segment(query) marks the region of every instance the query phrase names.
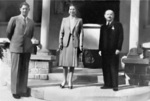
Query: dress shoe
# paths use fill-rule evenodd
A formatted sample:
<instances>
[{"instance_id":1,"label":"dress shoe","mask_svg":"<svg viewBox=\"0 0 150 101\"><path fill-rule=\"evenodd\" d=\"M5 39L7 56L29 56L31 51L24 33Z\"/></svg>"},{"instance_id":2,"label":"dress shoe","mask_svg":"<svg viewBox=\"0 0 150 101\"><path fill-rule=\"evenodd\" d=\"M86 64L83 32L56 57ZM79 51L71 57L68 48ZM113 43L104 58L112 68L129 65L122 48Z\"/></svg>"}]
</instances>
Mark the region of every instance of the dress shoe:
<instances>
[{"instance_id":1,"label":"dress shoe","mask_svg":"<svg viewBox=\"0 0 150 101\"><path fill-rule=\"evenodd\" d=\"M12 94L13 97L17 99L20 99L22 97L18 94Z\"/></svg>"},{"instance_id":2,"label":"dress shoe","mask_svg":"<svg viewBox=\"0 0 150 101\"><path fill-rule=\"evenodd\" d=\"M113 91L118 91L118 90L117 86L116 88L113 88Z\"/></svg>"},{"instance_id":3,"label":"dress shoe","mask_svg":"<svg viewBox=\"0 0 150 101\"><path fill-rule=\"evenodd\" d=\"M30 97L30 93L24 93L19 95L22 97Z\"/></svg>"},{"instance_id":4,"label":"dress shoe","mask_svg":"<svg viewBox=\"0 0 150 101\"><path fill-rule=\"evenodd\" d=\"M26 93L25 93L20 96L22 97L30 97L30 94Z\"/></svg>"},{"instance_id":5,"label":"dress shoe","mask_svg":"<svg viewBox=\"0 0 150 101\"><path fill-rule=\"evenodd\" d=\"M27 87L27 92L22 94L21 96L24 97L30 97L31 91L31 89Z\"/></svg>"},{"instance_id":6,"label":"dress shoe","mask_svg":"<svg viewBox=\"0 0 150 101\"><path fill-rule=\"evenodd\" d=\"M20 96L23 97L30 97L31 91L31 89L27 87L27 89L26 93L21 93Z\"/></svg>"},{"instance_id":7,"label":"dress shoe","mask_svg":"<svg viewBox=\"0 0 150 101\"><path fill-rule=\"evenodd\" d=\"M60 84L60 88L63 88L61 89L65 88L65 85Z\"/></svg>"},{"instance_id":8,"label":"dress shoe","mask_svg":"<svg viewBox=\"0 0 150 101\"><path fill-rule=\"evenodd\" d=\"M112 87L106 86L102 86L101 89L110 89Z\"/></svg>"},{"instance_id":9,"label":"dress shoe","mask_svg":"<svg viewBox=\"0 0 150 101\"><path fill-rule=\"evenodd\" d=\"M69 89L73 89L73 86L68 86Z\"/></svg>"}]
</instances>

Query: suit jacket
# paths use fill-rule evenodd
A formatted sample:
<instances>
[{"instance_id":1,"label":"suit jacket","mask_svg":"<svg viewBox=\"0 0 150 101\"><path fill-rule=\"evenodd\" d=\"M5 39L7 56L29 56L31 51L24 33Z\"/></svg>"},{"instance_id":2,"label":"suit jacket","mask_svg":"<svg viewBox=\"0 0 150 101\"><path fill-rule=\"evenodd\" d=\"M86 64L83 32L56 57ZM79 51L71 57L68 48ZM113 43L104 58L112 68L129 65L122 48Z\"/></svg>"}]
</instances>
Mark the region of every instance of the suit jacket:
<instances>
[{"instance_id":1,"label":"suit jacket","mask_svg":"<svg viewBox=\"0 0 150 101\"><path fill-rule=\"evenodd\" d=\"M11 52L22 53L29 53L33 52L33 45L31 41L32 38L34 33L34 24L33 20L32 20L28 18L27 19L27 23L25 27L25 23L22 15L17 15L19 16L15 16L11 18L8 24L6 32L7 34L7 36L10 41L10 50Z\"/></svg>"},{"instance_id":2,"label":"suit jacket","mask_svg":"<svg viewBox=\"0 0 150 101\"><path fill-rule=\"evenodd\" d=\"M102 53L115 53L116 50L120 50L121 51L123 40L123 28L121 23L119 22L114 22L114 21L110 24L112 25L107 26L106 24L102 25L101 30L100 42L99 46L100 44L99 48L101 52L102 50Z\"/></svg>"},{"instance_id":3,"label":"suit jacket","mask_svg":"<svg viewBox=\"0 0 150 101\"><path fill-rule=\"evenodd\" d=\"M75 47L79 47L80 44L82 46L83 45L82 42L83 38L82 23L82 19L80 18L75 18L75 24L74 24L72 33L71 32L69 17L66 18L63 18L61 25L60 32L59 41L59 45L63 45L61 46L66 47L68 46L70 34L72 34L73 37L73 46Z\"/></svg>"}]
</instances>

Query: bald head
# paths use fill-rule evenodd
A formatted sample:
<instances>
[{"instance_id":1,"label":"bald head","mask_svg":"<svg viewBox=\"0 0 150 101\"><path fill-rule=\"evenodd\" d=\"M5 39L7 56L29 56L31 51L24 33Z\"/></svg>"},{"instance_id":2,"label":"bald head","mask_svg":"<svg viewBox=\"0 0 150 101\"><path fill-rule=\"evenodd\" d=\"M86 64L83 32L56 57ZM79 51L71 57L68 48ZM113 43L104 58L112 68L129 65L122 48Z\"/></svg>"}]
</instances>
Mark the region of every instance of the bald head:
<instances>
[{"instance_id":1,"label":"bald head","mask_svg":"<svg viewBox=\"0 0 150 101\"><path fill-rule=\"evenodd\" d=\"M113 10L106 10L104 16L107 22L108 21L113 21L114 19L114 14Z\"/></svg>"}]
</instances>

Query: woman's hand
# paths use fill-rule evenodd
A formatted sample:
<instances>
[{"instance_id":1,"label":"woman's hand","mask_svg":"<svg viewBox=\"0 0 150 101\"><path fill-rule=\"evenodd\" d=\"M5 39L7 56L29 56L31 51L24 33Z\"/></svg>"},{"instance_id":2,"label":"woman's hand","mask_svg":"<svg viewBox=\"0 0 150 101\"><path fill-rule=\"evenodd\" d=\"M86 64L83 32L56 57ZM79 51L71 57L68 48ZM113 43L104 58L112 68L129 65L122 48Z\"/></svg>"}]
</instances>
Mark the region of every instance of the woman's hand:
<instances>
[{"instance_id":1,"label":"woman's hand","mask_svg":"<svg viewBox=\"0 0 150 101\"><path fill-rule=\"evenodd\" d=\"M63 49L63 45L59 45L59 50L62 50Z\"/></svg>"},{"instance_id":2,"label":"woman's hand","mask_svg":"<svg viewBox=\"0 0 150 101\"><path fill-rule=\"evenodd\" d=\"M80 50L82 53L83 49L83 46L80 46Z\"/></svg>"}]
</instances>

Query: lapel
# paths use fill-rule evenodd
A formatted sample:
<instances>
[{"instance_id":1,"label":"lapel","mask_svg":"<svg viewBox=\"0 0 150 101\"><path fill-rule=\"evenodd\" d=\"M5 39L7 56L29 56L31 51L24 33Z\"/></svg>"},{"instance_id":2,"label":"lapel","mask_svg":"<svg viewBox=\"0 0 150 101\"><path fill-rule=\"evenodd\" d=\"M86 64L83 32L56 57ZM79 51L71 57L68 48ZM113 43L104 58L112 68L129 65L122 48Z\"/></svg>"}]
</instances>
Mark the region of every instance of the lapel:
<instances>
[{"instance_id":1,"label":"lapel","mask_svg":"<svg viewBox=\"0 0 150 101\"><path fill-rule=\"evenodd\" d=\"M26 20L26 25L24 34L26 34L26 30L27 31L29 27L29 22L30 24L28 16Z\"/></svg>"},{"instance_id":2,"label":"lapel","mask_svg":"<svg viewBox=\"0 0 150 101\"><path fill-rule=\"evenodd\" d=\"M109 26L110 27L112 27L114 25L114 21L113 20Z\"/></svg>"},{"instance_id":3,"label":"lapel","mask_svg":"<svg viewBox=\"0 0 150 101\"><path fill-rule=\"evenodd\" d=\"M78 21L78 18L75 17L75 21L72 27L73 28L71 32L71 30L70 25L71 27L70 22L70 18L68 16L68 21L67 21L69 24L68 23L69 27L70 33L73 33L76 25Z\"/></svg>"},{"instance_id":4,"label":"lapel","mask_svg":"<svg viewBox=\"0 0 150 101\"><path fill-rule=\"evenodd\" d=\"M24 35L25 35L29 26L29 18L27 16L26 23L25 25L24 19L22 15L19 15L19 17L23 26L23 29L24 33L23 31Z\"/></svg>"},{"instance_id":5,"label":"lapel","mask_svg":"<svg viewBox=\"0 0 150 101\"><path fill-rule=\"evenodd\" d=\"M25 24L24 19L22 15L19 15L19 18L23 26L25 27Z\"/></svg>"},{"instance_id":6,"label":"lapel","mask_svg":"<svg viewBox=\"0 0 150 101\"><path fill-rule=\"evenodd\" d=\"M114 24L115 22L114 21L112 22L111 23L109 26L105 24L105 29L107 30L112 29L112 26L114 29Z\"/></svg>"}]
</instances>

